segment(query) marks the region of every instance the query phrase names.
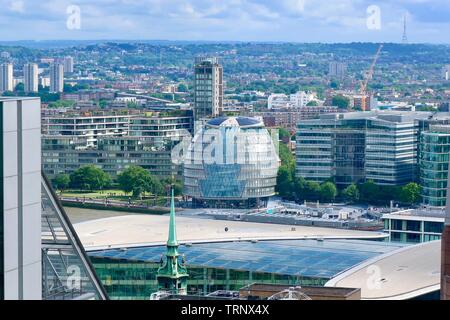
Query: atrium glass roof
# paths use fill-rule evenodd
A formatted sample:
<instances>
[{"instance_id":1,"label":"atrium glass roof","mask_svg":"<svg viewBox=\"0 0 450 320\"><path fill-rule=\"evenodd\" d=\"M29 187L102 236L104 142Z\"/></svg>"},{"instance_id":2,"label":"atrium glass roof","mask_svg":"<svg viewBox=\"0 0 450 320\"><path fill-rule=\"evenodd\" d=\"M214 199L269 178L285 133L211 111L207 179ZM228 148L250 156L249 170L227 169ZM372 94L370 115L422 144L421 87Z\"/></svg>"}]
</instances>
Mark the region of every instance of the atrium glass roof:
<instances>
[{"instance_id":1,"label":"atrium glass roof","mask_svg":"<svg viewBox=\"0 0 450 320\"><path fill-rule=\"evenodd\" d=\"M322 241L310 240L285 240L281 241L263 241L255 243L247 242L239 242L194 244L188 247L181 244L179 252L185 254L188 266L230 269L257 272L263 272L305 277L330 279L342 272L366 260L403 247L405 244L357 240L326 240ZM87 253L92 257L101 257L134 261L151 262L158 262L166 250L165 246L123 249L113 249Z\"/></svg>"}]
</instances>

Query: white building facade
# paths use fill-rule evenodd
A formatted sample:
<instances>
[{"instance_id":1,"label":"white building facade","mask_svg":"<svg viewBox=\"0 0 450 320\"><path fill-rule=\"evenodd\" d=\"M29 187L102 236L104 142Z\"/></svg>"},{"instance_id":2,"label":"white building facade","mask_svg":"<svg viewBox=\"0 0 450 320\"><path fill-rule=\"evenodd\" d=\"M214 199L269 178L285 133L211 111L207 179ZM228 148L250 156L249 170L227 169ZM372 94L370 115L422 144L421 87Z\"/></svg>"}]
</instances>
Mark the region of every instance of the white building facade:
<instances>
[{"instance_id":1,"label":"white building facade","mask_svg":"<svg viewBox=\"0 0 450 320\"><path fill-rule=\"evenodd\" d=\"M3 263L0 267L1 286L0 291L0 300L38 300L42 298L41 235L41 177L40 98L0 98L0 127L1 140L0 157L1 161L0 172L1 197L0 206L1 217L0 222L0 253Z\"/></svg>"}]
</instances>

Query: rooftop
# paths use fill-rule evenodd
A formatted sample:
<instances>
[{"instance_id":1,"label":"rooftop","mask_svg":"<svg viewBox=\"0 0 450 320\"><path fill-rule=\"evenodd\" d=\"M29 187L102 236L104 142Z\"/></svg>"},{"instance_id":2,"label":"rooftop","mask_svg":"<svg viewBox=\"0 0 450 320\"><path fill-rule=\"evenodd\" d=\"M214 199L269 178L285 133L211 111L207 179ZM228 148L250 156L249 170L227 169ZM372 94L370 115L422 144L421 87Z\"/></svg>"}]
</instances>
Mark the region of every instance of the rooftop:
<instances>
[{"instance_id":1,"label":"rooftop","mask_svg":"<svg viewBox=\"0 0 450 320\"><path fill-rule=\"evenodd\" d=\"M207 124L211 127L262 127L264 126L263 122L259 119L258 118L244 117L220 117L210 120Z\"/></svg>"},{"instance_id":2,"label":"rooftop","mask_svg":"<svg viewBox=\"0 0 450 320\"><path fill-rule=\"evenodd\" d=\"M327 240L323 241L311 240L290 240L286 241L242 242L212 243L197 244L190 246L180 246L179 253L185 255L189 266L231 269L245 271L272 273L295 276L330 279L340 273L368 259L402 248L404 244L395 244L375 241L353 240ZM132 261L153 262L157 263L166 250L164 246L138 248L103 250L88 253L92 257L103 257L115 259L124 259Z\"/></svg>"},{"instance_id":3,"label":"rooftop","mask_svg":"<svg viewBox=\"0 0 450 320\"><path fill-rule=\"evenodd\" d=\"M244 222L238 221L217 220L186 217L178 215L177 220L177 227L178 239L180 243L226 242L244 240L283 240L306 239L382 239L386 237L386 233L353 230L300 226ZM95 220L75 224L75 228L86 250L98 250L110 248L121 248L140 247L154 245L165 245L167 238L167 227L169 223L169 216L143 215L127 215ZM69 215L73 212L89 214L90 210L74 208L66 208ZM108 211L102 211L103 214L108 214Z\"/></svg>"},{"instance_id":4,"label":"rooftop","mask_svg":"<svg viewBox=\"0 0 450 320\"><path fill-rule=\"evenodd\" d=\"M361 298L368 300L399 300L412 298L439 290L440 286L440 263L441 241L439 240L407 247L379 256L355 267L346 271L337 277L329 281L325 286L354 288L355 286L361 288Z\"/></svg>"}]
</instances>

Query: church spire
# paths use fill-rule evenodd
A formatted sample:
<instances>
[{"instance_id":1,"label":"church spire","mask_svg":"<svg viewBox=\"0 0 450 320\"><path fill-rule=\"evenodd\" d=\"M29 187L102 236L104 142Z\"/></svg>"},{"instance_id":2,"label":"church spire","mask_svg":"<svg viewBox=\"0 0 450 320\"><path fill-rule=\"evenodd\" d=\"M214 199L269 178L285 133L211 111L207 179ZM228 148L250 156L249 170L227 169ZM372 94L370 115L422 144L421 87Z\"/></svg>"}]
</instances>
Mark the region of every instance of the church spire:
<instances>
[{"instance_id":1,"label":"church spire","mask_svg":"<svg viewBox=\"0 0 450 320\"><path fill-rule=\"evenodd\" d=\"M179 261L179 254L178 250L179 244L177 240L175 215L174 192L172 188L171 197L171 203L168 240L167 242L166 259L161 259L161 264L157 274L158 288L159 291L165 291L173 294L186 295L187 293L187 279L189 276L185 265L184 256L182 262Z\"/></svg>"},{"instance_id":2,"label":"church spire","mask_svg":"<svg viewBox=\"0 0 450 320\"><path fill-rule=\"evenodd\" d=\"M169 235L168 239L167 246L174 246L178 247L178 244L176 230L175 212L174 197L174 191L172 188L171 195L171 203L170 216L169 231Z\"/></svg>"}]
</instances>

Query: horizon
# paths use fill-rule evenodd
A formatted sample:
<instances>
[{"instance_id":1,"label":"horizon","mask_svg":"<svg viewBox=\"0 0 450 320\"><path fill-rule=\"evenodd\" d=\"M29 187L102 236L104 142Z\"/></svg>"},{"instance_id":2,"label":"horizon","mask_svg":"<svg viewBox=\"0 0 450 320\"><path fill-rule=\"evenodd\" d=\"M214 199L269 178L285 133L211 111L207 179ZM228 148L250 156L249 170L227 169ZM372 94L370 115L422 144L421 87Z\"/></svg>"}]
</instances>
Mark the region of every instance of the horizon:
<instances>
[{"instance_id":1,"label":"horizon","mask_svg":"<svg viewBox=\"0 0 450 320\"><path fill-rule=\"evenodd\" d=\"M331 2L324 0L222 0L152 0L138 1L116 0L99 0L95 1L79 0L75 4L68 0L57 1L51 0L36 2L29 0L0 0L0 4L4 9L0 14L0 41L145 41L202 42L311 43L401 43L404 31L404 23L406 19L406 38L410 43L445 44L450 43L450 38L443 36L450 34L450 3L445 0L417 0L413 1L401 0L339 0Z\"/></svg>"}]
</instances>

